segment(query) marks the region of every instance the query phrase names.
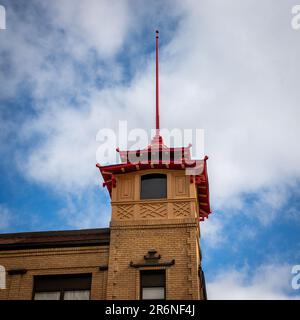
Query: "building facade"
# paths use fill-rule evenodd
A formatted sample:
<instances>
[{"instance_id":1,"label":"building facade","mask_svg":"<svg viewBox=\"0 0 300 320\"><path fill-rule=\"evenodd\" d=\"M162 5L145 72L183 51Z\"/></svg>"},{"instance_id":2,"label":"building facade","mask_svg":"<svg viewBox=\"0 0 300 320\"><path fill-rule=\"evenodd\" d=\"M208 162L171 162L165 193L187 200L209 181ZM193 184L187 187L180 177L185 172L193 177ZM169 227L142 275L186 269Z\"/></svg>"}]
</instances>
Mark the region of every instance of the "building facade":
<instances>
[{"instance_id":1,"label":"building facade","mask_svg":"<svg viewBox=\"0 0 300 320\"><path fill-rule=\"evenodd\" d=\"M70 231L37 232L0 235L0 264L5 268L6 288L0 291L0 299L105 299L109 300L120 299L130 300L149 299L178 299L193 300L206 299L205 281L201 265L200 232L199 220L204 220L210 213L207 167L207 156L202 160L191 160L190 147L172 148L165 146L159 128L158 71L158 34L156 40L156 85L157 89L156 104L156 134L146 149L131 151L118 151L121 159L120 164L102 166L97 164L104 181L103 186L107 188L111 198L111 217L110 228Z\"/></svg>"},{"instance_id":2,"label":"building facade","mask_svg":"<svg viewBox=\"0 0 300 320\"><path fill-rule=\"evenodd\" d=\"M202 172L199 176L187 175L185 165L159 161L155 164L151 163L133 164L124 160L123 164L99 167L104 178L104 183L111 195L112 218L109 229L100 229L69 231L21 233L0 235L0 265L4 266L6 271L6 289L0 290L0 299L18 299L67 298L64 294L69 293L69 298L114 299L206 299L205 283L201 266L200 234L199 219L203 218L204 209L209 206L206 167L206 160L201 162ZM179 151L157 145L151 145L151 149L161 154L165 152L171 153ZM150 149L144 149L148 153Z\"/></svg>"}]
</instances>

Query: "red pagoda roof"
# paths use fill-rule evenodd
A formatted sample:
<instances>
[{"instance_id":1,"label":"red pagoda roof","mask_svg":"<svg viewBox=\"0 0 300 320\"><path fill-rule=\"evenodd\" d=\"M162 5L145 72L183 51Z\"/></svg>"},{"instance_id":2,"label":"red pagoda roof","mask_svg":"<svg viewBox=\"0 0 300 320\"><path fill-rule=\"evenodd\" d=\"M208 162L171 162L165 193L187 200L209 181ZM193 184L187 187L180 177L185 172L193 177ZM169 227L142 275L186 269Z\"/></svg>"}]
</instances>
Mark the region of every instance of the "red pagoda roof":
<instances>
[{"instance_id":1,"label":"red pagoda roof","mask_svg":"<svg viewBox=\"0 0 300 320\"><path fill-rule=\"evenodd\" d=\"M187 147L175 148L169 148L163 144L162 136L155 136L150 145L146 149L131 151L123 151L117 150L120 154L122 163L118 164L103 166L99 164L96 165L99 169L104 180L103 187L107 187L110 195L116 184L115 174L121 174L133 172L141 170L154 169L186 170L186 174L190 176L190 183L195 183L197 190L197 196L199 208L199 220L202 221L211 213L209 199L209 188L206 162L208 158L207 156L202 160L191 160L190 151L191 144Z\"/></svg>"},{"instance_id":2,"label":"red pagoda roof","mask_svg":"<svg viewBox=\"0 0 300 320\"><path fill-rule=\"evenodd\" d=\"M199 220L202 221L211 213L209 199L209 188L206 162L208 158L206 155L203 160L192 160L190 152L191 144L187 147L174 148L170 148L165 145L160 134L159 100L159 81L158 38L158 31L156 31L156 134L146 149L130 151L120 151L117 147L117 152L119 152L121 160L121 164L110 165L106 166L96 165L99 169L103 177L104 181L103 186L106 186L111 196L112 188L116 187L116 181L115 174L122 174L140 170L155 169L186 170L186 174L190 176L190 183L195 183L197 190L197 196L199 208Z\"/></svg>"}]
</instances>

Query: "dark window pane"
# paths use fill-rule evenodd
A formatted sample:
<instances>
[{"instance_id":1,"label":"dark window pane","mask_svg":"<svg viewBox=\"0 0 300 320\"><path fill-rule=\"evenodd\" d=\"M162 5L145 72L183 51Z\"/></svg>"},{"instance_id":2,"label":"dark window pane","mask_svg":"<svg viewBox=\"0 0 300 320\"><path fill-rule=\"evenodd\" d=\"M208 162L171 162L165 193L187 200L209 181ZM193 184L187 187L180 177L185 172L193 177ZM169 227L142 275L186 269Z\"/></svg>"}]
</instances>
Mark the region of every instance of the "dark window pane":
<instances>
[{"instance_id":1,"label":"dark window pane","mask_svg":"<svg viewBox=\"0 0 300 320\"><path fill-rule=\"evenodd\" d=\"M146 271L141 271L140 275L141 279L141 297L143 300L148 299L164 299L165 297L165 270L144 270Z\"/></svg>"},{"instance_id":2,"label":"dark window pane","mask_svg":"<svg viewBox=\"0 0 300 320\"><path fill-rule=\"evenodd\" d=\"M165 174L150 174L146 175L141 176L141 199L152 199L167 198L167 178Z\"/></svg>"},{"instance_id":3,"label":"dark window pane","mask_svg":"<svg viewBox=\"0 0 300 320\"><path fill-rule=\"evenodd\" d=\"M145 271L141 271L141 281L142 287L157 287L164 286L165 284L165 270L143 270Z\"/></svg>"},{"instance_id":4,"label":"dark window pane","mask_svg":"<svg viewBox=\"0 0 300 320\"><path fill-rule=\"evenodd\" d=\"M48 291L70 290L89 290L91 286L91 278L92 280L91 274L76 274L74 275L60 275L38 276L34 276L34 282L35 292Z\"/></svg>"}]
</instances>

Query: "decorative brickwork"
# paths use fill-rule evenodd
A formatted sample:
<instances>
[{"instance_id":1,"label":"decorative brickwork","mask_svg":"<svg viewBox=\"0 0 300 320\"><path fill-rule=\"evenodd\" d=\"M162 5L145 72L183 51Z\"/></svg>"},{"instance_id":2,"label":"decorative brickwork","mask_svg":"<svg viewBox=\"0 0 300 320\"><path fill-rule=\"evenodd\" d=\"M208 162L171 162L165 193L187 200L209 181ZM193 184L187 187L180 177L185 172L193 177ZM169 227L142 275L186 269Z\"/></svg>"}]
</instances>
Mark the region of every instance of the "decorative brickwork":
<instances>
[{"instance_id":1,"label":"decorative brickwork","mask_svg":"<svg viewBox=\"0 0 300 320\"><path fill-rule=\"evenodd\" d=\"M128 205L121 205L117 206L117 218L121 220L124 220L133 218L134 214L134 205L130 204Z\"/></svg>"},{"instance_id":2,"label":"decorative brickwork","mask_svg":"<svg viewBox=\"0 0 300 320\"><path fill-rule=\"evenodd\" d=\"M173 212L176 218L177 217L187 217L189 216L191 211L190 206L190 202L177 202L173 204Z\"/></svg>"},{"instance_id":3,"label":"decorative brickwork","mask_svg":"<svg viewBox=\"0 0 300 320\"><path fill-rule=\"evenodd\" d=\"M142 218L160 218L167 217L167 207L166 203L155 203L155 204L148 203L146 204L142 204L140 205L140 209L139 216Z\"/></svg>"}]
</instances>

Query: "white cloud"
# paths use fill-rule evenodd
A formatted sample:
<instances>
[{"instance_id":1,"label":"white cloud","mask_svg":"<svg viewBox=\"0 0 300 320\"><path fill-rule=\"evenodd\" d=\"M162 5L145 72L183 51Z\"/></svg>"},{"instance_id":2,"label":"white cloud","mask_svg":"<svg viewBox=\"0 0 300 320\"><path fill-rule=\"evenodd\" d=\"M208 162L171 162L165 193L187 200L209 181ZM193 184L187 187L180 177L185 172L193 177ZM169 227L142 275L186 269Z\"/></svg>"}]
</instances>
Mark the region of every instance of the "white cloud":
<instances>
[{"instance_id":1,"label":"white cloud","mask_svg":"<svg viewBox=\"0 0 300 320\"><path fill-rule=\"evenodd\" d=\"M67 194L65 195L66 201L66 206L58 212L61 218L62 217L71 228L79 229L94 228L103 227L107 227L110 215L111 215L110 208L102 202L99 197L99 191L91 188L83 194L79 194L73 195Z\"/></svg>"},{"instance_id":2,"label":"white cloud","mask_svg":"<svg viewBox=\"0 0 300 320\"><path fill-rule=\"evenodd\" d=\"M130 14L127 0L122 1L112 0L108 1L90 0L85 1L79 0L53 0L51 4L47 3L46 7L51 10L54 24L70 33L68 39L74 53L81 55L80 51L90 48L96 48L99 54L108 58L116 52L121 46L130 25Z\"/></svg>"},{"instance_id":3,"label":"white cloud","mask_svg":"<svg viewBox=\"0 0 300 320\"><path fill-rule=\"evenodd\" d=\"M293 41L297 35L289 27L289 6L282 1L273 6L270 1L245 1L241 4L236 1L226 1L221 4L217 1L205 1L201 2L191 1L188 6L184 5L188 12L188 17L184 22L178 36L174 38L171 49L179 50L181 61L165 62L170 73L165 75L166 79L162 78L162 116L176 109L176 117L171 117L170 121L174 126L179 122L194 127L204 127L206 131L206 152L210 155L209 168L213 203L219 207L238 194L255 191L261 187L276 184L280 174L280 187L288 182L291 176L299 178L299 148L295 148L299 129L296 119L299 117L297 81L299 61L294 53L300 53L299 41ZM267 17L266 12L272 12Z\"/></svg>"},{"instance_id":4,"label":"white cloud","mask_svg":"<svg viewBox=\"0 0 300 320\"><path fill-rule=\"evenodd\" d=\"M210 156L209 164L210 184L213 209L228 207L243 209L242 194L262 192L256 206L266 209L263 216L258 210L257 217L266 225L275 218L276 209L286 201L288 194L284 191L286 185L300 176L299 166L300 150L297 146L300 93L298 89L299 60L300 50L299 34L290 28L290 1L278 1L275 6L272 1L225 1L204 0L172 3L172 14L182 13L179 25L170 43L166 44L163 29L161 32L161 124L169 128L205 128L206 153ZM72 61L88 61L90 49L95 49L105 65L99 72L108 74L107 82L122 76L122 68L112 57L121 50L129 31L141 17L145 19L145 11L133 11L129 2L114 2L112 6L103 1L90 1L88 5L78 1L54 1L49 7L50 22L67 33L65 47L56 32L47 34L44 46L27 36L32 32L32 37L39 35L30 24L21 32L23 25L15 27L17 40L3 43L12 51L11 58L21 80L21 74L31 74L36 87L34 91L38 108L37 116L24 124L22 133L30 137L41 136L40 143L19 157L22 170L29 178L70 192L85 189L96 182L98 174L95 168L96 134L100 128L117 126L119 120L127 119L132 127L150 128L154 123L154 57L139 66L130 83L113 85L100 90L91 84L90 90L83 89ZM52 68L50 62L44 65L45 58L58 45L64 53L69 52L71 60L61 60ZM82 102L78 108L73 107L64 92L73 93ZM207 233L211 238L221 230L221 222L216 222L215 226ZM94 69L87 63L88 77L94 79Z\"/></svg>"},{"instance_id":5,"label":"white cloud","mask_svg":"<svg viewBox=\"0 0 300 320\"><path fill-rule=\"evenodd\" d=\"M280 265L268 264L266 265L262 265L253 272L254 270L250 273L249 267L245 267L240 270L235 269L222 271L215 276L215 278L207 283L208 299L215 300L224 300L222 299L234 300L238 299L245 300L272 300L295 299L300 299L300 293L294 292L291 286L292 276L291 274L292 266L288 265Z\"/></svg>"},{"instance_id":6,"label":"white cloud","mask_svg":"<svg viewBox=\"0 0 300 320\"><path fill-rule=\"evenodd\" d=\"M30 88L35 99L41 99L39 108L45 108L47 100L64 98L70 94L74 96L84 96L84 92L77 92L78 87L82 85L82 74L76 68L81 64L85 68L84 72L88 72L91 83L100 76L111 81L120 78L120 67L115 60L115 55L122 46L126 34L131 26L130 24L127 1L67 0L60 1L56 0L46 3L33 0L28 6L24 4L21 11L13 4L7 6L8 29L0 34L0 64L1 98L10 98L14 96L21 86L25 85ZM98 65L95 70L95 56L103 63Z\"/></svg>"},{"instance_id":7,"label":"white cloud","mask_svg":"<svg viewBox=\"0 0 300 320\"><path fill-rule=\"evenodd\" d=\"M260 195L253 205L251 211L245 208L245 212L250 216L256 217L262 224L266 226L270 224L277 216L282 210L286 204L289 197L288 191L287 191L285 186L278 187L277 185L273 187L269 187L268 189L260 191Z\"/></svg>"},{"instance_id":8,"label":"white cloud","mask_svg":"<svg viewBox=\"0 0 300 320\"><path fill-rule=\"evenodd\" d=\"M224 222L223 220L227 217L222 217L221 215L217 215L213 214L215 215L210 216L208 220L204 221L206 222L200 224L201 232L201 239L205 241L208 245L212 247L216 247L225 242L227 238L225 233L224 230Z\"/></svg>"}]
</instances>

